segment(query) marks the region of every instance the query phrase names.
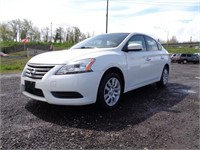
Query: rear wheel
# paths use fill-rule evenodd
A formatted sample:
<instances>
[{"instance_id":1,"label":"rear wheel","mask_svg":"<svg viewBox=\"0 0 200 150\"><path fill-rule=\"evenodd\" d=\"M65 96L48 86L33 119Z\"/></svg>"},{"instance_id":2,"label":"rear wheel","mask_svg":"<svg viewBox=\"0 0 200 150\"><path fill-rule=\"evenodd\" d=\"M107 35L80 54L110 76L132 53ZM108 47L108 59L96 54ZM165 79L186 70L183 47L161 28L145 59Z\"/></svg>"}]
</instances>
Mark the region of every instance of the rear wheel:
<instances>
[{"instance_id":1,"label":"rear wheel","mask_svg":"<svg viewBox=\"0 0 200 150\"><path fill-rule=\"evenodd\" d=\"M115 108L118 104L121 98L122 94L122 89L123 89L122 85L122 81L119 75L115 73L109 73L105 75L104 76L101 81L98 92L97 98L97 102L105 109L110 109Z\"/></svg>"},{"instance_id":2,"label":"rear wheel","mask_svg":"<svg viewBox=\"0 0 200 150\"><path fill-rule=\"evenodd\" d=\"M168 84L169 72L168 68L165 66L162 72L161 78L160 81L157 82L158 87L164 87Z\"/></svg>"}]
</instances>

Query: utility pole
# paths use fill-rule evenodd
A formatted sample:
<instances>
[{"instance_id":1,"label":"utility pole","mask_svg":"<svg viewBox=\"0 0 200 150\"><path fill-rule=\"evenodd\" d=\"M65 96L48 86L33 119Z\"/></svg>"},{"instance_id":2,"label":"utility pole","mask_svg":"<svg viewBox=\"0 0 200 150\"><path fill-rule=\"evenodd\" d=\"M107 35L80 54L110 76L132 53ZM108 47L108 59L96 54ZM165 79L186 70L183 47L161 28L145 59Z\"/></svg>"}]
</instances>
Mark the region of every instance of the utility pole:
<instances>
[{"instance_id":1,"label":"utility pole","mask_svg":"<svg viewBox=\"0 0 200 150\"><path fill-rule=\"evenodd\" d=\"M51 43L52 41L52 21L51 23Z\"/></svg>"},{"instance_id":2,"label":"utility pole","mask_svg":"<svg viewBox=\"0 0 200 150\"><path fill-rule=\"evenodd\" d=\"M166 29L165 31L167 32L167 47L168 49L169 37L169 30Z\"/></svg>"},{"instance_id":3,"label":"utility pole","mask_svg":"<svg viewBox=\"0 0 200 150\"><path fill-rule=\"evenodd\" d=\"M107 0L107 4L106 15L106 34L108 31L108 10L109 0Z\"/></svg>"}]
</instances>

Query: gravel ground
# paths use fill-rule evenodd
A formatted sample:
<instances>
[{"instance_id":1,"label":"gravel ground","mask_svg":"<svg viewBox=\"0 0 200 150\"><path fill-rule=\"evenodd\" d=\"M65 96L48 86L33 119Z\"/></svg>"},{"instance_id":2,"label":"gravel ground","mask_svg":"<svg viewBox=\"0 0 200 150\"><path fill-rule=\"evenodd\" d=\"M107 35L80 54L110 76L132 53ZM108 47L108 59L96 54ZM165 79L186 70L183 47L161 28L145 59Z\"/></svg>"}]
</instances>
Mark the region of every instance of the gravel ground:
<instances>
[{"instance_id":1,"label":"gravel ground","mask_svg":"<svg viewBox=\"0 0 200 150\"><path fill-rule=\"evenodd\" d=\"M103 111L95 105L76 107L50 105L45 103L32 100L22 95L19 88L20 79L20 75L2 75L1 80L1 91L0 95L1 99L1 149L199 149L199 83L200 79L199 70L199 65L187 64L172 64L172 72L170 76L170 81L168 87L164 89L157 89L155 84L141 88L125 94L123 100L117 109L109 111Z\"/></svg>"}]
</instances>

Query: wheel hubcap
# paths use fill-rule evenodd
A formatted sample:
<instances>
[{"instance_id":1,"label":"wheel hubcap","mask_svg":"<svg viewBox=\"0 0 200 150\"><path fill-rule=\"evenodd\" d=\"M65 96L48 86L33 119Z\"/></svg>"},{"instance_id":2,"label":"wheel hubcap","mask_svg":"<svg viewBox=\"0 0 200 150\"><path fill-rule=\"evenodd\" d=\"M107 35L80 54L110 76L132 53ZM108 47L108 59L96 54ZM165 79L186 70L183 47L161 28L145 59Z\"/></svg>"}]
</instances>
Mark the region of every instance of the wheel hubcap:
<instances>
[{"instance_id":1,"label":"wheel hubcap","mask_svg":"<svg viewBox=\"0 0 200 150\"><path fill-rule=\"evenodd\" d=\"M121 91L120 93L121 89L121 88L119 80L116 78L112 78L108 80L105 86L104 93L104 99L107 105L110 106L114 106L118 101L120 97Z\"/></svg>"},{"instance_id":2,"label":"wheel hubcap","mask_svg":"<svg viewBox=\"0 0 200 150\"><path fill-rule=\"evenodd\" d=\"M168 81L168 70L166 68L163 72L163 84L166 85Z\"/></svg>"}]
</instances>

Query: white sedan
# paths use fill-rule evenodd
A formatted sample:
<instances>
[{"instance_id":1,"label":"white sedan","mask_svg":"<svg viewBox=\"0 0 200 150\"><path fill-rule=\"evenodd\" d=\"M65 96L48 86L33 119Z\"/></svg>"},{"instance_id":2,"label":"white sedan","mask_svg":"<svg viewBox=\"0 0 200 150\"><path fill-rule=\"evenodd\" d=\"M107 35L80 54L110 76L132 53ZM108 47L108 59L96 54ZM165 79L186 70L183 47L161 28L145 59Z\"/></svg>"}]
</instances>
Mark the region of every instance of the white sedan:
<instances>
[{"instance_id":1,"label":"white sedan","mask_svg":"<svg viewBox=\"0 0 200 150\"><path fill-rule=\"evenodd\" d=\"M24 69L21 76L21 90L23 94L35 100L43 101L51 104L64 105L85 105L95 103L100 104L103 108L110 109L116 107L120 101L123 93L127 92L146 85L151 84L156 82L158 86L163 87L167 86L170 69L170 58L168 52L154 39L150 36L138 33L110 33L96 36L85 40L77 44L68 50L49 52L38 55L29 60Z\"/></svg>"}]
</instances>

